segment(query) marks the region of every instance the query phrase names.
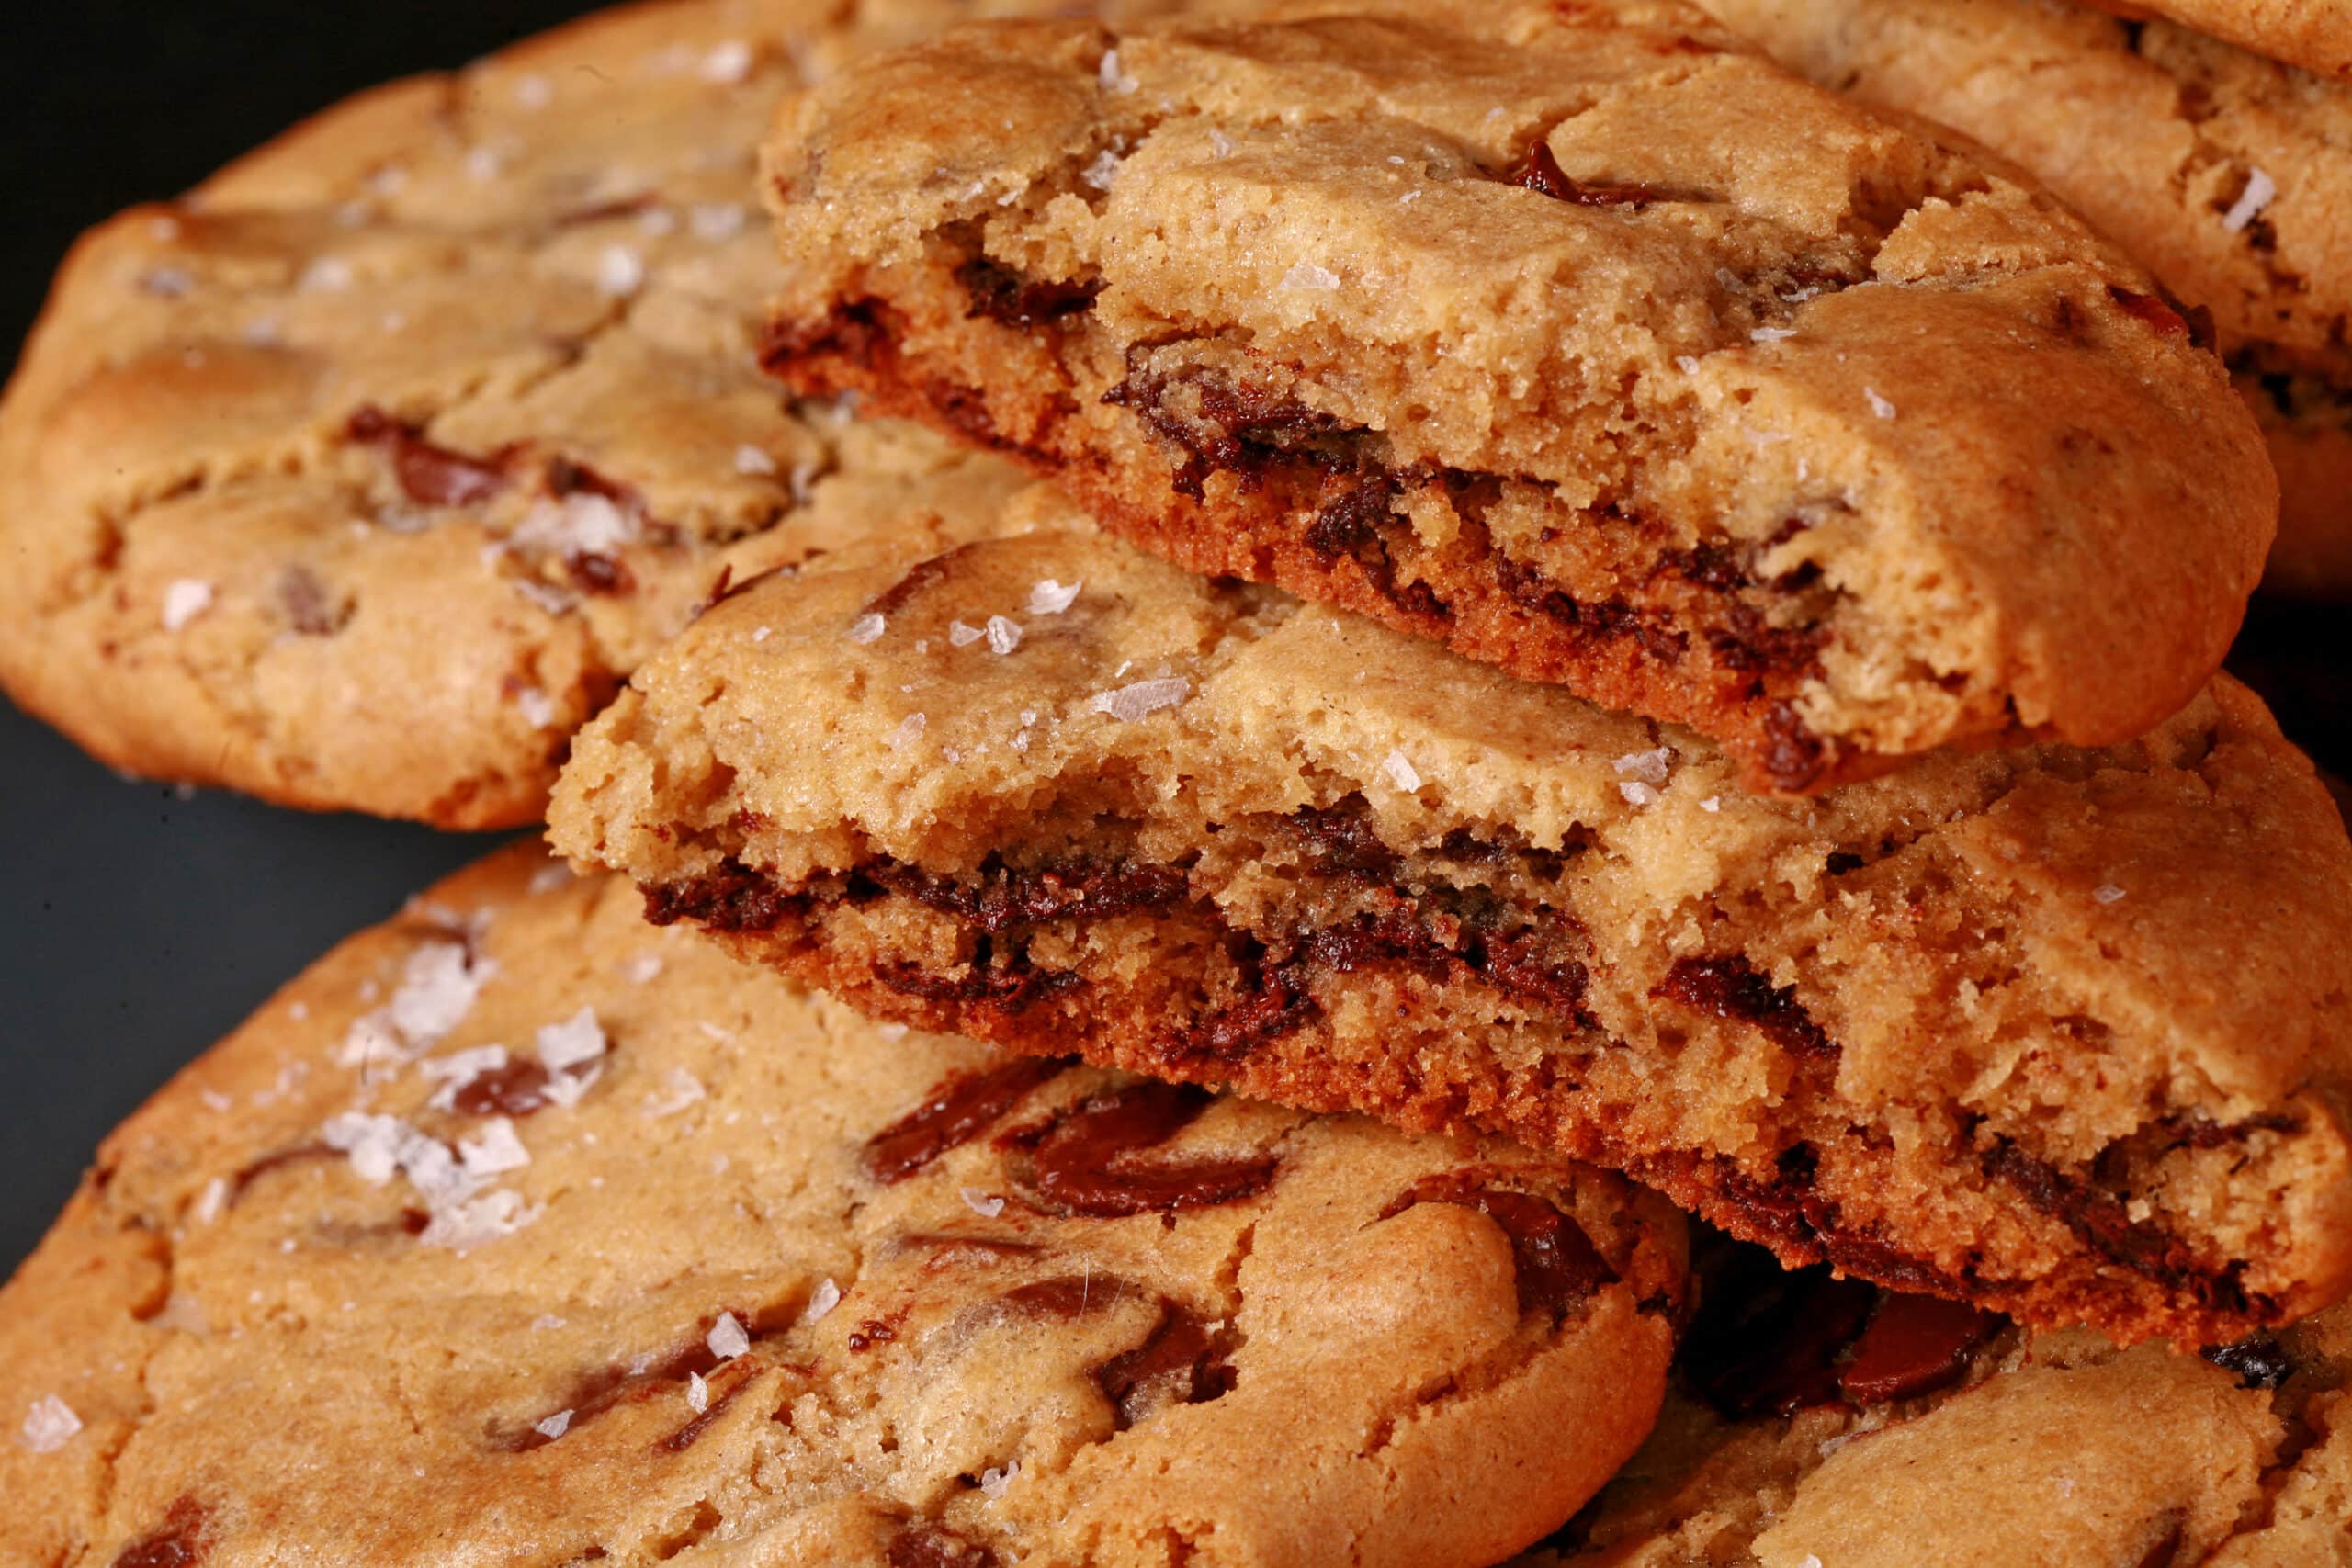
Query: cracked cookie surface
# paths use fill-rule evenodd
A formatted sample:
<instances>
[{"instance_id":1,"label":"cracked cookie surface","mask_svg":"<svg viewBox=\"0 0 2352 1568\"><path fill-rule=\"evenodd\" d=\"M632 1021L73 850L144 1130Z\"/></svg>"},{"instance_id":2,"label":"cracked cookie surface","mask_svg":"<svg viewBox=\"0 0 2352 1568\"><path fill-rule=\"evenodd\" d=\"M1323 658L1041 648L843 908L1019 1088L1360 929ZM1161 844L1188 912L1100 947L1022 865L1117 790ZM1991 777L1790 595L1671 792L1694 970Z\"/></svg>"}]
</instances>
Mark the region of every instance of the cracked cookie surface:
<instances>
[{"instance_id":1,"label":"cracked cookie surface","mask_svg":"<svg viewBox=\"0 0 2352 1568\"><path fill-rule=\"evenodd\" d=\"M2161 21L2129 23L2081 6L2016 0L1702 0L1714 15L1808 76L1871 102L1924 115L1957 128L2023 165L2149 266L2188 305L2210 311L2236 384L2261 424L2281 481L2281 518L2265 586L2311 596L2352 597L2352 82L2327 81Z\"/></svg>"},{"instance_id":2,"label":"cracked cookie surface","mask_svg":"<svg viewBox=\"0 0 2352 1568\"><path fill-rule=\"evenodd\" d=\"M1490 1140L1429 1140L870 1024L687 938L647 930L625 881L579 880L526 847L465 872L322 960L114 1134L58 1227L0 1295L0 1559L68 1565L368 1561L479 1564L1291 1562L1488 1562L1555 1529L1640 1441L1657 1405L1684 1275L1680 1216L1617 1177Z\"/></svg>"},{"instance_id":3,"label":"cracked cookie surface","mask_svg":"<svg viewBox=\"0 0 2352 1568\"><path fill-rule=\"evenodd\" d=\"M1059 478L1111 527L1195 570L1279 583L1608 705L1690 725L1722 740L1752 787L1804 794L1951 741L2127 739L2188 702L2220 661L2272 536L2277 490L2254 421L2149 275L2025 179L1922 121L1885 117L1781 72L1688 6L1630 1L1574 6L1495 6L1445 20L1303 5L1283 21L1107 30L1080 23L976 28L861 64L787 102L764 159L789 275L765 354L802 390L854 389Z\"/></svg>"},{"instance_id":4,"label":"cracked cookie surface","mask_svg":"<svg viewBox=\"0 0 2352 1568\"><path fill-rule=\"evenodd\" d=\"M2352 82L2352 13L2338 0L2090 0L2091 4L2132 21L2160 17L2326 76Z\"/></svg>"},{"instance_id":5,"label":"cracked cookie surface","mask_svg":"<svg viewBox=\"0 0 2352 1568\"><path fill-rule=\"evenodd\" d=\"M755 367L755 318L780 275L753 188L753 147L776 96L876 40L904 39L973 7L913 0L691 0L616 11L523 43L462 73L399 82L332 109L232 165L182 200L132 209L85 236L63 267L0 416L0 684L109 764L322 808L354 808L473 829L537 820L569 736L718 582L804 558L868 530L865 489L903 480L899 513L924 482L985 488L1002 477L911 425L848 424L822 405L788 409Z\"/></svg>"},{"instance_id":6,"label":"cracked cookie surface","mask_svg":"<svg viewBox=\"0 0 2352 1568\"><path fill-rule=\"evenodd\" d=\"M1512 1568L1900 1568L1928 1561L1951 1568L2075 1568L2092 1562L2165 1568L2310 1568L2352 1561L2352 1308L2335 1307L2298 1326L2191 1358L2147 1345L2125 1352L2085 1331L2034 1334L1936 1302L1889 1295L1815 1271L1786 1277L1752 1254L1698 1241L1699 1312L1679 1358L1664 1416L1645 1448L1559 1538Z\"/></svg>"},{"instance_id":7,"label":"cracked cookie surface","mask_svg":"<svg viewBox=\"0 0 2352 1568\"><path fill-rule=\"evenodd\" d=\"M550 810L555 844L640 881L655 919L698 922L732 946L892 1017L1316 1108L1362 1109L1415 1127L1478 1125L1632 1171L1735 1234L1903 1288L1965 1296L2028 1317L2195 1345L2317 1310L2352 1283L2352 1145L2344 1112L2352 1031L2352 846L2314 773L2245 690L2226 679L2138 743L1942 754L1804 802L1741 795L1725 757L1695 734L1608 712L1372 624L1252 585L1203 581L1107 537L1040 530L926 563L760 584L697 622L581 738Z\"/></svg>"}]
</instances>

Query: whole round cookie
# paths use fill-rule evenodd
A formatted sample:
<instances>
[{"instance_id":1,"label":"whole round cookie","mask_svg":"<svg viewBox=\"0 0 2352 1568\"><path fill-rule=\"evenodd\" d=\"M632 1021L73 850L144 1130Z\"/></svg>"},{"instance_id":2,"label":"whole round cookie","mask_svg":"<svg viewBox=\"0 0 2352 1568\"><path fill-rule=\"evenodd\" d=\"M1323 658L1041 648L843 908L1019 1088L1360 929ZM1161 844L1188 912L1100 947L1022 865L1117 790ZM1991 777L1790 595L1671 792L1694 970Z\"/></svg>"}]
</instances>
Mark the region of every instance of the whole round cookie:
<instances>
[{"instance_id":1,"label":"whole round cookie","mask_svg":"<svg viewBox=\"0 0 2352 1568\"><path fill-rule=\"evenodd\" d=\"M2153 1346L2123 1351L2086 1332L2026 1334L1995 1317L1831 1279L1821 1269L1783 1276L1758 1253L1700 1242L1699 1309L1653 1438L1557 1540L1512 1568L2076 1568L2094 1563L2163 1568L2312 1568L2352 1559L2352 1307L2339 1306L2287 1331L2188 1358Z\"/></svg>"},{"instance_id":2,"label":"whole round cookie","mask_svg":"<svg viewBox=\"0 0 2352 1568\"><path fill-rule=\"evenodd\" d=\"M2281 482L2281 518L2264 581L2268 589L2310 596L2352 597L2352 81L2330 81L2164 21L2124 21L2082 6L2041 0L1702 0L1707 8L1798 71L1871 103L1933 117L2017 161L2138 256L2188 305L2210 312L2237 387L2261 424ZM2338 22L2352 61L2352 13ZM2158 6L2197 23L2191 7Z\"/></svg>"},{"instance_id":3,"label":"whole round cookie","mask_svg":"<svg viewBox=\"0 0 2352 1568\"><path fill-rule=\"evenodd\" d=\"M107 762L140 773L231 786L283 802L481 828L536 820L570 735L719 582L805 557L869 526L847 478L986 487L991 468L908 426L847 424L827 407L787 408L753 365L752 320L782 276L753 194L752 149L775 96L875 40L912 36L973 6L927 0L685 0L610 12L519 45L459 73L412 79L358 96L232 165L180 201L132 209L86 235L65 264L0 412L0 685Z\"/></svg>"},{"instance_id":4,"label":"whole round cookie","mask_svg":"<svg viewBox=\"0 0 2352 1568\"><path fill-rule=\"evenodd\" d=\"M640 920L635 891L615 878L581 881L523 848L462 874L322 960L114 1134L58 1226L0 1297L0 1561L75 1565L330 1562L633 1565L1241 1563L1494 1562L1559 1526L1643 1439L1659 1400L1684 1279L1680 1217L1616 1178L1496 1142L1426 1139L870 1024Z\"/></svg>"}]
</instances>

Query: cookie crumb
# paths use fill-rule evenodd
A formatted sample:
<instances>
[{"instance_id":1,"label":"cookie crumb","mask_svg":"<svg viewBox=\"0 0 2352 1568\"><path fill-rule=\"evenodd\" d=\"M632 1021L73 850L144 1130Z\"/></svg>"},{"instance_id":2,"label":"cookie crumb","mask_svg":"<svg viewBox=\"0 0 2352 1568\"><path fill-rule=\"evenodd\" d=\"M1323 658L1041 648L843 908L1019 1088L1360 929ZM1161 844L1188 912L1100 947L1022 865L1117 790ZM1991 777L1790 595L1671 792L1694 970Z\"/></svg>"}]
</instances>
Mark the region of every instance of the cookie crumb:
<instances>
[{"instance_id":1,"label":"cookie crumb","mask_svg":"<svg viewBox=\"0 0 2352 1568\"><path fill-rule=\"evenodd\" d=\"M212 583L196 579L178 579L168 584L163 599L162 624L165 631L177 632L209 610L216 598Z\"/></svg>"},{"instance_id":2,"label":"cookie crumb","mask_svg":"<svg viewBox=\"0 0 2352 1568\"><path fill-rule=\"evenodd\" d=\"M74 1411L54 1393L44 1395L32 1403L20 1429L20 1442L36 1454L54 1453L81 1430L83 1424Z\"/></svg>"}]
</instances>

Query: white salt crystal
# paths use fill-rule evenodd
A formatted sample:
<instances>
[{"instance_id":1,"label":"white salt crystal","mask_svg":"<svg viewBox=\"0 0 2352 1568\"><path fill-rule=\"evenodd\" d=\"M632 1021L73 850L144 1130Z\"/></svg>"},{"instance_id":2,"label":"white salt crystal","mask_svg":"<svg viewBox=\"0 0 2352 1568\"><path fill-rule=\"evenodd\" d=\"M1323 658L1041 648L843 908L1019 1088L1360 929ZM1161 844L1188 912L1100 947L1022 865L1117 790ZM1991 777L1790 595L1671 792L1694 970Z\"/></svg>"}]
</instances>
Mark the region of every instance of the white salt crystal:
<instances>
[{"instance_id":1,"label":"white salt crystal","mask_svg":"<svg viewBox=\"0 0 2352 1568\"><path fill-rule=\"evenodd\" d=\"M1422 781L1419 774L1401 750L1392 749L1381 761L1380 770L1392 784L1400 791L1409 793L1419 788Z\"/></svg>"},{"instance_id":2,"label":"white salt crystal","mask_svg":"<svg viewBox=\"0 0 2352 1568\"><path fill-rule=\"evenodd\" d=\"M1336 273L1315 263L1303 261L1293 265L1280 282L1284 288L1329 291L1340 288L1341 280Z\"/></svg>"},{"instance_id":3,"label":"white salt crystal","mask_svg":"<svg viewBox=\"0 0 2352 1568\"><path fill-rule=\"evenodd\" d=\"M1033 615L1057 615L1067 611L1074 602L1083 585L1081 581L1064 585L1048 577L1033 584L1027 602L1027 612Z\"/></svg>"},{"instance_id":4,"label":"white salt crystal","mask_svg":"<svg viewBox=\"0 0 2352 1568\"><path fill-rule=\"evenodd\" d=\"M833 1280L826 1278L812 1292L801 1320L805 1324L814 1324L829 1314L839 1304L842 1293Z\"/></svg>"},{"instance_id":5,"label":"white salt crystal","mask_svg":"<svg viewBox=\"0 0 2352 1568\"><path fill-rule=\"evenodd\" d=\"M1001 615L995 615L989 617L985 625L986 637L991 651L999 655L1008 655L1018 648L1024 633L1020 625Z\"/></svg>"},{"instance_id":6,"label":"white salt crystal","mask_svg":"<svg viewBox=\"0 0 2352 1568\"><path fill-rule=\"evenodd\" d=\"M167 584L162 604L162 624L166 631L176 632L205 613L214 603L215 590L210 582L194 579L178 579Z\"/></svg>"},{"instance_id":7,"label":"white salt crystal","mask_svg":"<svg viewBox=\"0 0 2352 1568\"><path fill-rule=\"evenodd\" d=\"M886 619L881 614L869 612L857 617L852 624L846 634L847 639L855 645L869 645L879 639L886 628Z\"/></svg>"},{"instance_id":8,"label":"white salt crystal","mask_svg":"<svg viewBox=\"0 0 2352 1568\"><path fill-rule=\"evenodd\" d=\"M2246 186L2222 220L2224 230L2233 233L2243 231L2278 195L2278 186L2272 177L2259 168L2250 169Z\"/></svg>"},{"instance_id":9,"label":"white salt crystal","mask_svg":"<svg viewBox=\"0 0 2352 1568\"><path fill-rule=\"evenodd\" d=\"M1002 1212L1005 1202L1004 1197L986 1193L980 1189L964 1186L960 1190L961 1199L971 1211L984 1218L995 1218Z\"/></svg>"},{"instance_id":10,"label":"white salt crystal","mask_svg":"<svg viewBox=\"0 0 2352 1568\"><path fill-rule=\"evenodd\" d=\"M1190 682L1182 677L1163 677L1136 682L1113 691L1095 694L1089 702L1090 711L1106 714L1119 720L1132 722L1182 703L1189 694Z\"/></svg>"},{"instance_id":11,"label":"white salt crystal","mask_svg":"<svg viewBox=\"0 0 2352 1568\"><path fill-rule=\"evenodd\" d=\"M706 1343L712 1354L723 1361L738 1358L748 1352L752 1345L746 1330L731 1313L722 1313L707 1337Z\"/></svg>"},{"instance_id":12,"label":"white salt crystal","mask_svg":"<svg viewBox=\"0 0 2352 1568\"><path fill-rule=\"evenodd\" d=\"M20 1442L34 1453L44 1454L57 1451L82 1429L82 1423L75 1412L54 1393L44 1395L32 1403L20 1429Z\"/></svg>"}]
</instances>

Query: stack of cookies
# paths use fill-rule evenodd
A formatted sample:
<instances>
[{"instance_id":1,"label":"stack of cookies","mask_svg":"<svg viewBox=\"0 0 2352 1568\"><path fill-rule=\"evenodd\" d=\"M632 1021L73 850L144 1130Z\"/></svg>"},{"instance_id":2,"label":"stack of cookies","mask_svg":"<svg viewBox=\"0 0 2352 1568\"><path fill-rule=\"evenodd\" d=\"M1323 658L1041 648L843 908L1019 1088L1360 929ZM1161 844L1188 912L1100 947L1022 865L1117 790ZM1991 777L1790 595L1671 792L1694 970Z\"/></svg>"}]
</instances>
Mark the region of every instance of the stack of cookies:
<instances>
[{"instance_id":1,"label":"stack of cookies","mask_svg":"<svg viewBox=\"0 0 2352 1568\"><path fill-rule=\"evenodd\" d=\"M2030 0L1521 4L1444 16L1386 0L1134 6L1093 20L923 0L674 0L620 11L329 112L173 204L126 213L76 249L0 412L0 678L114 764L319 807L548 833L446 882L327 956L131 1119L0 1301L0 1559L44 1563L1106 1563L2278 1565L2352 1562L2352 842L2315 770L2221 663L2259 580L2321 593L2352 582L2351 242L2352 20L2318 6L2165 6L2233 41Z\"/></svg>"}]
</instances>

